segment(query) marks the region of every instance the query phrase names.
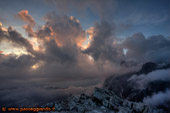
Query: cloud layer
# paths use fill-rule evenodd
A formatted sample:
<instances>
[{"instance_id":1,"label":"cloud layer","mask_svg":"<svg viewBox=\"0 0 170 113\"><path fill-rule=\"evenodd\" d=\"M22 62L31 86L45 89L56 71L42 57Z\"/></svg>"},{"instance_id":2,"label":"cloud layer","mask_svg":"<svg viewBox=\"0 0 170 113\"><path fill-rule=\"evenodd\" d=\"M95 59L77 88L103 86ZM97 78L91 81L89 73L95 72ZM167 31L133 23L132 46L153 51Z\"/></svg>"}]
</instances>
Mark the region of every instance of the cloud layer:
<instances>
[{"instance_id":1,"label":"cloud layer","mask_svg":"<svg viewBox=\"0 0 170 113\"><path fill-rule=\"evenodd\" d=\"M169 108L169 104L170 96L169 98L170 92L170 90L167 89L165 92L159 92L155 94L154 94L150 97L145 97L143 100L144 103L148 105L156 106L163 105L167 107L168 108Z\"/></svg>"},{"instance_id":2,"label":"cloud layer","mask_svg":"<svg viewBox=\"0 0 170 113\"><path fill-rule=\"evenodd\" d=\"M138 75L134 75L127 80L130 81L135 81L136 84L137 82L138 87L141 88L145 88L148 83L154 81L159 81L157 80L164 81L170 81L170 75L169 77L170 69L169 67L168 69L158 70L152 72L146 75L144 74Z\"/></svg>"}]
</instances>

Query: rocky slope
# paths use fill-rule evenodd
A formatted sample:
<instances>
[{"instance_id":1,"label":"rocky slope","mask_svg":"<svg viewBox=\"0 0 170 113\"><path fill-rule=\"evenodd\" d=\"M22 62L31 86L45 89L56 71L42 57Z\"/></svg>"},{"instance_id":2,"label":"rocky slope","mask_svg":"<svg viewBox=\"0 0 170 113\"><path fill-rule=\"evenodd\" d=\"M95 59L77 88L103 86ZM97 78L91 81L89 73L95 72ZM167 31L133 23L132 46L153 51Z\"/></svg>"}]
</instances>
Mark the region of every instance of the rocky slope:
<instances>
[{"instance_id":1,"label":"rocky slope","mask_svg":"<svg viewBox=\"0 0 170 113\"><path fill-rule=\"evenodd\" d=\"M93 92L92 96L88 96L84 94L83 94L79 96L72 96L68 97L68 99L61 101L53 102L48 104L42 107L55 107L55 111L51 111L51 113L164 113L164 111L160 109L158 109L151 107L145 105L141 103L137 103L126 100L124 100L115 95L115 93L111 91L105 89L95 88L94 93ZM38 112L41 113L45 113L43 112Z\"/></svg>"},{"instance_id":2,"label":"rocky slope","mask_svg":"<svg viewBox=\"0 0 170 113\"><path fill-rule=\"evenodd\" d=\"M165 92L165 91L170 89L170 79L165 80L163 79L164 75L161 73L159 72L170 69L170 65L169 64L159 65L152 62L148 62L143 65L140 71L136 72L127 73L127 74L119 76L112 76L106 79L103 87L106 89L110 90L115 92L115 94L124 99L135 102L143 102L143 99L146 97L151 97L156 94L159 94L159 92ZM165 109L168 113L170 104L170 100L168 97L166 103L162 103L162 105L157 106L157 107ZM141 88L140 85L138 81L142 78L144 80L142 84L142 86L152 73L152 77L145 85L145 86ZM129 79L133 77L139 78L137 79ZM156 79L156 77L158 78L158 75L161 79ZM168 72L166 76L170 76ZM155 79L151 80L153 78ZM154 75L153 73L154 71Z\"/></svg>"}]
</instances>

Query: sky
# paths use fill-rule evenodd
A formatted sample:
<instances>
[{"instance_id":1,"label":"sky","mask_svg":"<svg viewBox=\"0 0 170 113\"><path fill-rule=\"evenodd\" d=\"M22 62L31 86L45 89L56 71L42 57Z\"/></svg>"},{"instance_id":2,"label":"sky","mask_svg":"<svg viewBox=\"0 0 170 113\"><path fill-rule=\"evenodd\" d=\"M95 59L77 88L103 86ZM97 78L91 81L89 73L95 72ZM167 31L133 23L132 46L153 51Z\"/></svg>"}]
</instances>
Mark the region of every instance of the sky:
<instances>
[{"instance_id":1,"label":"sky","mask_svg":"<svg viewBox=\"0 0 170 113\"><path fill-rule=\"evenodd\" d=\"M113 74L118 75L129 72L139 70L142 64L149 61L161 64L165 64L169 63L170 32L170 5L169 0L92 0L21 0L13 1L15 0L1 0L0 3L0 91L0 104L24 106L25 105L37 105L41 103L39 100L45 100L42 102L46 102L63 95L84 93L90 94L93 90L94 87L101 87L106 78ZM130 67L119 65L123 62L126 62ZM23 104L26 99L27 103Z\"/></svg>"},{"instance_id":2,"label":"sky","mask_svg":"<svg viewBox=\"0 0 170 113\"><path fill-rule=\"evenodd\" d=\"M122 0L118 1L114 1L111 5L107 10L111 11L111 13L108 13L108 16L113 18L109 19L119 26L121 25L122 27L127 26L128 29L124 28L119 28L118 31L117 35L123 37L130 36L135 32L141 32L145 34L147 36L154 35L156 31L158 33L156 34L161 34L167 36L169 36L169 4L169 0L162 0L164 1L158 0L142 0L144 1L136 0L131 0L129 1L125 0ZM29 11L29 15L30 13L34 18L38 25L43 25L44 23L43 19L42 19L45 14L49 12L54 11L58 14L62 11L67 8L59 8L56 4L52 2L54 0L45 0L47 1L39 0L28 0L30 1L24 0L20 0L16 1L4 0L6 1L1 1L0 8L1 17L0 19L4 22L4 26L8 26L12 25L18 29L22 29L20 28L19 28L23 23L19 21L15 18L15 15L20 11L24 9ZM72 8L68 11L64 11L66 12L65 14L70 16L70 15L74 16L79 19L82 25L83 29L87 29L92 26L95 22L100 21L100 15L96 13L93 9L87 7L83 9L82 9L84 14L79 14L76 9L79 8L74 6L74 3ZM67 7L70 6L69 5L68 1L67 4L63 4ZM119 30L123 30L121 32L121 34Z\"/></svg>"}]
</instances>

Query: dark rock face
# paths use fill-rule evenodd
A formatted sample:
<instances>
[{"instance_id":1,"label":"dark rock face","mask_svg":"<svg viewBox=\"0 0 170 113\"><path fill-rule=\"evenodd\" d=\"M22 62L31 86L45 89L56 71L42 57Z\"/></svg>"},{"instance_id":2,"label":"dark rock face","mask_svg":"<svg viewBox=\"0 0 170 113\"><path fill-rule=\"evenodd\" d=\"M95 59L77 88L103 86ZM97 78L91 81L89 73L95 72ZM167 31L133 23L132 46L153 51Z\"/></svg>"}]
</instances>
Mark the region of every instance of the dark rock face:
<instances>
[{"instance_id":1,"label":"dark rock face","mask_svg":"<svg viewBox=\"0 0 170 113\"><path fill-rule=\"evenodd\" d=\"M140 73L147 74L150 72L151 72L156 69L157 65L155 63L151 62L148 62L143 65L141 70Z\"/></svg>"},{"instance_id":2,"label":"dark rock face","mask_svg":"<svg viewBox=\"0 0 170 113\"><path fill-rule=\"evenodd\" d=\"M112 76L106 79L103 86L104 88L112 91L116 93L115 94L124 99L126 99L130 101L137 102L143 102L144 97L151 96L159 92L163 92L170 88L170 79L169 81L157 80L148 82L148 83L145 88L141 89L135 87L137 87L136 81L128 81L128 79L132 77L134 75L141 76L142 74L147 76L150 72L158 70L166 69L170 68L169 64L163 65L164 66L159 66L156 64L151 62L147 62L149 63L145 63L142 67L141 70L137 72L133 72L129 73L119 76L116 77ZM163 108L168 111L169 111L169 108L165 108L164 106L160 106L159 108Z\"/></svg>"},{"instance_id":3,"label":"dark rock face","mask_svg":"<svg viewBox=\"0 0 170 113\"><path fill-rule=\"evenodd\" d=\"M56 111L51 112L54 113L164 113L164 111L160 109L158 109L144 105L140 103L131 102L126 100L124 100L115 95L115 93L111 91L103 89L97 88L95 88L94 93L93 92L92 96L88 96L84 94L83 94L79 96L70 96L67 100L58 102L50 103L43 107L55 107L55 109ZM42 113L44 113L43 111Z\"/></svg>"}]
</instances>

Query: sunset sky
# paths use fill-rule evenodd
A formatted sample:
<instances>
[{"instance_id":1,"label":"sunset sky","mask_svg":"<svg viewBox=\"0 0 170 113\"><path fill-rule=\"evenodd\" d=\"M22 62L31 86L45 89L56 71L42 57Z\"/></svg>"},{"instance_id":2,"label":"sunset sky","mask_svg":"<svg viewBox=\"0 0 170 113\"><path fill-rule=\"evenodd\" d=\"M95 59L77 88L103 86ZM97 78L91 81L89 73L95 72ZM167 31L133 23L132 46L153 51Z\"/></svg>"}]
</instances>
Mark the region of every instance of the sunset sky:
<instances>
[{"instance_id":1,"label":"sunset sky","mask_svg":"<svg viewBox=\"0 0 170 113\"><path fill-rule=\"evenodd\" d=\"M111 75L124 73L139 69L143 63L150 61L158 63L169 63L170 29L170 6L169 0L86 0L1 0L0 3L0 91L1 89L0 96L1 103L14 103L21 106L24 99L28 100L35 97L39 99L46 97L46 100L50 100L54 95L66 95L71 93L78 94L82 92L90 94L94 87L101 87L104 80ZM134 67L127 68L120 65L121 61L126 61L128 63L135 63ZM36 100L26 104L38 104L38 100ZM23 98L19 101L18 101L19 97Z\"/></svg>"}]
</instances>

